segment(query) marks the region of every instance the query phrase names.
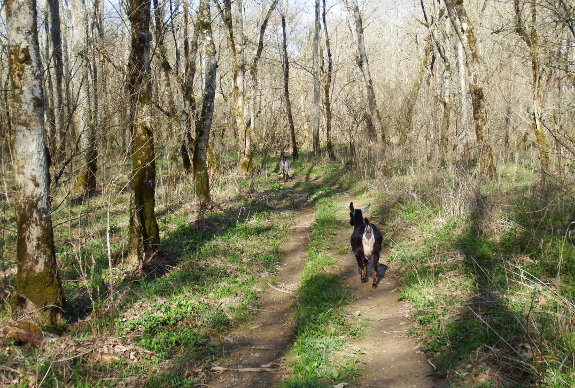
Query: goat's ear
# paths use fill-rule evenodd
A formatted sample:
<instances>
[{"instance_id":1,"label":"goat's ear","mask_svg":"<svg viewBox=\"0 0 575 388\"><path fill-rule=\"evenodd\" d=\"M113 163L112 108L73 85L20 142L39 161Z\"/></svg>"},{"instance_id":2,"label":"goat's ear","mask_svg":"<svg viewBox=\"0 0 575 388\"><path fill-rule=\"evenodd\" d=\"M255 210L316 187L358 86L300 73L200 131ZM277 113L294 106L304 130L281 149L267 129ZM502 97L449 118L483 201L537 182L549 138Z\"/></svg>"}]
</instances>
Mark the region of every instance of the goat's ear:
<instances>
[{"instance_id":1,"label":"goat's ear","mask_svg":"<svg viewBox=\"0 0 575 388\"><path fill-rule=\"evenodd\" d=\"M368 211L370 207L370 204L367 205L367 206L362 209L362 214Z\"/></svg>"},{"instance_id":2,"label":"goat's ear","mask_svg":"<svg viewBox=\"0 0 575 388\"><path fill-rule=\"evenodd\" d=\"M354 210L353 202L350 202L350 210L353 214Z\"/></svg>"}]
</instances>

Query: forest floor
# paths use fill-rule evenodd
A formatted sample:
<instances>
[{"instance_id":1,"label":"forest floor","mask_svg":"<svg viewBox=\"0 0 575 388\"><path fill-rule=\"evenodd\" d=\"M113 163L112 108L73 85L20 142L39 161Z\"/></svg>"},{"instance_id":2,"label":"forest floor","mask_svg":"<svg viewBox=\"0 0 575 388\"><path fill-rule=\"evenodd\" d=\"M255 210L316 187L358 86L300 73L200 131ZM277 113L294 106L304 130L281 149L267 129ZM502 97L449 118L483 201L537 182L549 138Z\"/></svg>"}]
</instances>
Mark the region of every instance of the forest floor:
<instances>
[{"instance_id":1,"label":"forest floor","mask_svg":"<svg viewBox=\"0 0 575 388\"><path fill-rule=\"evenodd\" d=\"M346 309L346 316L360 319L367 324L359 338L346 339L346 345L358 360L358 375L355 381L340 382L336 387L438 388L446 386L446 382L435 377L433 365L420 350L417 340L407 333L412 322L412 309L407 303L398 300L399 275L392 265L386 265L386 255L384 251L378 270L378 288L372 289L370 282L364 284L360 282L356 261L350 249L344 254L337 248L349 244L350 226L334 236L332 256L337 258L337 263L329 270L339 272L353 293L353 299ZM297 178L285 184L285 189L293 190L297 197L298 213L293 226L289 231L283 249L284 260L280 263L274 285L269 283L265 292L260 296L258 313L247 325L231 330L222 340L228 349L227 357L217 361L205 386L213 388L236 387L273 387L279 385L291 374L285 356L291 345L292 324L289 319L306 258L306 246L310 240L310 228L314 221L315 209L312 202L306 199L306 192L297 190ZM337 193L341 208L338 212L343 220L350 216L346 203L356 201L350 193Z\"/></svg>"}]
</instances>

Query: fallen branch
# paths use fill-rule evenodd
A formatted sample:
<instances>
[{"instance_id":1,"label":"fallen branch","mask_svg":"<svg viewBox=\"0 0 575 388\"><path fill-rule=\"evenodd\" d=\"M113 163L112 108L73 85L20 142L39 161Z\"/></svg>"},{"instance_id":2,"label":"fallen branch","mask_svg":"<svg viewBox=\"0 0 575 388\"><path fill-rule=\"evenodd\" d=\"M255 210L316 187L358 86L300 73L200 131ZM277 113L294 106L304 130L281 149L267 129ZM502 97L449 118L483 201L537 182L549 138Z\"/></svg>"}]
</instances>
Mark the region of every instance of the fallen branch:
<instances>
[{"instance_id":1,"label":"fallen branch","mask_svg":"<svg viewBox=\"0 0 575 388\"><path fill-rule=\"evenodd\" d=\"M4 328L4 338L8 339L13 340L18 343L30 344L34 346L40 346L44 341L43 335L34 333L18 326L9 325Z\"/></svg>"},{"instance_id":2,"label":"fallen branch","mask_svg":"<svg viewBox=\"0 0 575 388\"><path fill-rule=\"evenodd\" d=\"M235 368L231 368L219 366L212 366L211 370L215 372L235 371L242 372L269 372L273 371L273 369L269 367L257 367Z\"/></svg>"},{"instance_id":3,"label":"fallen branch","mask_svg":"<svg viewBox=\"0 0 575 388\"><path fill-rule=\"evenodd\" d=\"M274 286L269 282L267 284L272 288L280 292L281 292L289 294L293 294L293 292L281 289Z\"/></svg>"}]
</instances>

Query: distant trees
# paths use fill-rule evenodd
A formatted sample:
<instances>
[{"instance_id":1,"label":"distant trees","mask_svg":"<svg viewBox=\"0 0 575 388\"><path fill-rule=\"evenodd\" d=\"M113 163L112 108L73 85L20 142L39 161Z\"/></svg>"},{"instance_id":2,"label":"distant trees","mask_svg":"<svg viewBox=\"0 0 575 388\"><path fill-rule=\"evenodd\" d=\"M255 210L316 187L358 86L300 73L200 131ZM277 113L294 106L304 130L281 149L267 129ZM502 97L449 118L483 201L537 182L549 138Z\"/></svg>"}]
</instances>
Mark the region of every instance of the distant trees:
<instances>
[{"instance_id":1,"label":"distant trees","mask_svg":"<svg viewBox=\"0 0 575 388\"><path fill-rule=\"evenodd\" d=\"M332 138L332 129L333 115L331 105L331 91L332 83L333 63L331 47L331 42L329 36L329 31L327 23L327 16L326 1L322 0L322 20L325 39L326 57L325 61L322 60L322 82L324 94L323 95L323 101L325 110L326 124L326 145L329 158L333 161L337 160L334 152ZM326 60L327 62L327 66L323 65Z\"/></svg>"},{"instance_id":2,"label":"distant trees","mask_svg":"<svg viewBox=\"0 0 575 388\"><path fill-rule=\"evenodd\" d=\"M543 175L549 171L550 163L549 153L542 123L542 77L540 61L540 45L537 27L537 4L535 0L527 2L530 24L528 27L523 14L523 2L519 0L514 0L515 24L515 30L529 49L529 56L531 64L533 105L532 118L532 126L541 164Z\"/></svg>"},{"instance_id":3,"label":"distant trees","mask_svg":"<svg viewBox=\"0 0 575 388\"><path fill-rule=\"evenodd\" d=\"M238 135L238 142L239 160L238 167L240 172L244 174L253 172L253 130L255 123L255 103L258 80L258 63L263 53L265 34L271 15L280 0L273 0L266 11L266 2L262 2L262 16L257 25L259 30L256 42L251 42L247 39L244 22L245 18L243 0L232 1L224 0L223 6L216 2L223 18L232 59L233 107L235 118L235 124ZM255 46L255 52L250 57L249 48Z\"/></svg>"},{"instance_id":4,"label":"distant trees","mask_svg":"<svg viewBox=\"0 0 575 388\"><path fill-rule=\"evenodd\" d=\"M14 201L15 205L17 236L16 254L18 267L15 292L11 298L12 311L15 318L31 318L44 325L55 325L61 321L63 313L64 296L61 282L58 275L55 253L49 197L49 180L47 147L45 143L44 102L39 44L38 40L36 0L9 0L5 2L8 39L9 69L12 103L10 114L14 135L13 162L16 190Z\"/></svg>"},{"instance_id":5,"label":"distant trees","mask_svg":"<svg viewBox=\"0 0 575 388\"><path fill-rule=\"evenodd\" d=\"M290 73L290 69L289 58L287 50L287 44L286 21L284 13L281 13L282 35L282 47L281 51L282 53L283 87L286 110L286 113L292 148L292 156L294 159L298 159L299 153L297 144L295 127L292 110L292 103L289 89Z\"/></svg>"},{"instance_id":6,"label":"distant trees","mask_svg":"<svg viewBox=\"0 0 575 388\"><path fill-rule=\"evenodd\" d=\"M312 66L313 88L313 125L312 142L314 155L319 158L320 154L320 133L321 111L320 93L321 89L320 80L320 54L319 50L320 40L320 27L321 23L320 14L320 0L315 0L315 5L312 50Z\"/></svg>"},{"instance_id":7,"label":"distant trees","mask_svg":"<svg viewBox=\"0 0 575 388\"><path fill-rule=\"evenodd\" d=\"M76 190L83 196L92 196L96 191L97 157L96 130L98 120L97 105L98 100L97 91L97 68L95 64L95 44L97 37L94 33L97 23L97 9L98 1L75 0L71 3L72 15L72 46L71 67L75 75L72 79L72 92L71 103L74 108L72 114L75 129L79 139L80 153L83 161L76 182Z\"/></svg>"},{"instance_id":8,"label":"distant trees","mask_svg":"<svg viewBox=\"0 0 575 388\"><path fill-rule=\"evenodd\" d=\"M48 123L50 131L47 136L49 140L48 145L53 155L54 162L62 161L63 157L64 143L64 138L66 130L64 103L64 65L63 44L61 31L60 4L58 0L47 0L50 18L49 31L51 50L50 56L52 59L51 74L49 71L48 75L53 74L53 78L49 84L52 86L50 90L53 97L51 108L48 113L49 118Z\"/></svg>"}]
</instances>

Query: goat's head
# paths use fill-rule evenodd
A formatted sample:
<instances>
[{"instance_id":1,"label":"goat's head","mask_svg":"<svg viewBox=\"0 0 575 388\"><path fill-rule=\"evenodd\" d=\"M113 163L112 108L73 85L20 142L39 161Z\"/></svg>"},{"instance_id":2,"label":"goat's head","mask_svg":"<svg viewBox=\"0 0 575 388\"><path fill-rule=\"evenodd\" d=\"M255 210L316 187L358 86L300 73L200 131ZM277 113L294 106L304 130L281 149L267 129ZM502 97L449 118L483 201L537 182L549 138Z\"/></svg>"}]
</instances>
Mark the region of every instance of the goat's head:
<instances>
[{"instance_id":1,"label":"goat's head","mask_svg":"<svg viewBox=\"0 0 575 388\"><path fill-rule=\"evenodd\" d=\"M373 230L371 226L368 222L365 222L368 224L366 228L365 229L364 234L364 238L368 240L371 240L373 236ZM364 219L364 221L368 221L367 219Z\"/></svg>"},{"instance_id":2,"label":"goat's head","mask_svg":"<svg viewBox=\"0 0 575 388\"><path fill-rule=\"evenodd\" d=\"M369 204L365 207L362 209L354 209L353 203L351 201L350 206L350 225L353 226L358 226L364 223L364 221L363 214L369 210L370 204Z\"/></svg>"}]
</instances>

